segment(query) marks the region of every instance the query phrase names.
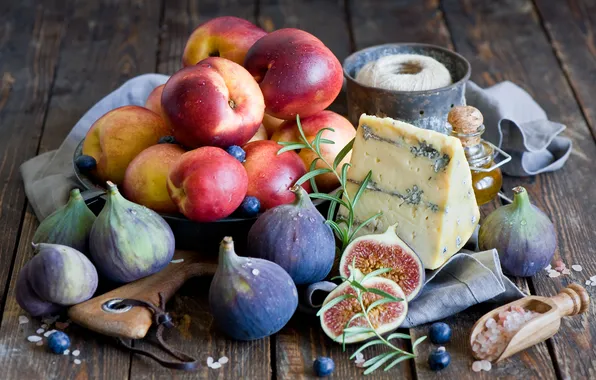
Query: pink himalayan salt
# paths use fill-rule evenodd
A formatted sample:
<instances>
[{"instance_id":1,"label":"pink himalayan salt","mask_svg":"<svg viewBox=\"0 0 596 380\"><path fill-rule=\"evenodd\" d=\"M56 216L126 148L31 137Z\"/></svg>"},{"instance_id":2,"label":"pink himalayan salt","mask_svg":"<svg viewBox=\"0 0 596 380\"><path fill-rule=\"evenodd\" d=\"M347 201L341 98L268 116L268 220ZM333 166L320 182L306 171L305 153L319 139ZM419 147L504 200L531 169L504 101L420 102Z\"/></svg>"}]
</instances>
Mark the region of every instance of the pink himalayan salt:
<instances>
[{"instance_id":1,"label":"pink himalayan salt","mask_svg":"<svg viewBox=\"0 0 596 380\"><path fill-rule=\"evenodd\" d=\"M489 318L485 323L485 327L476 337L472 345L472 349L477 358L492 361L496 360L503 352L513 335L522 328L524 324L540 315L540 313L524 309L520 306L513 306L498 313L497 318Z\"/></svg>"}]
</instances>

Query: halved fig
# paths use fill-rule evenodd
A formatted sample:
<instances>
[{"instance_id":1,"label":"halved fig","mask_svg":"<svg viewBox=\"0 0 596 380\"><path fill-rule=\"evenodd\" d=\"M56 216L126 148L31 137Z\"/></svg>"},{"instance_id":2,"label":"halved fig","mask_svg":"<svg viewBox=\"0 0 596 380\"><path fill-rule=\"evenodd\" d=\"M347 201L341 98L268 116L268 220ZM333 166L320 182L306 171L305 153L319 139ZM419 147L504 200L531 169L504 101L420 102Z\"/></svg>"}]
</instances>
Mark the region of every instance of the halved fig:
<instances>
[{"instance_id":1,"label":"halved fig","mask_svg":"<svg viewBox=\"0 0 596 380\"><path fill-rule=\"evenodd\" d=\"M404 320L407 314L408 307L403 290L394 281L380 277L374 277L362 281L363 274L356 269L354 275L361 285L367 288L376 288L403 300L398 302L388 302L374 307L368 314L374 329L380 334L388 333L398 328ZM345 327L370 327L364 317L358 317L350 322L351 318L356 314L364 311L356 298L348 298L339 302L320 315L320 321L323 331L333 340L340 343L344 341L342 335ZM356 292L350 283L346 281L329 293L324 302L323 306L342 295L349 294L356 296ZM344 343L354 343L363 341L375 336L371 331L357 334L346 335ZM371 292L365 292L362 296L364 307L368 308L372 303L383 297Z\"/></svg>"},{"instance_id":2,"label":"halved fig","mask_svg":"<svg viewBox=\"0 0 596 380\"><path fill-rule=\"evenodd\" d=\"M414 251L396 235L395 230L396 225L391 225L385 233L379 234L366 235L356 239L346 247L341 259L339 268L341 276L348 278L350 274L350 267L353 265L365 275L380 268L391 268L391 271L383 274L381 276L395 281L402 289L406 295L407 302L411 301L418 295L424 284L425 274L423 263Z\"/></svg>"}]
</instances>

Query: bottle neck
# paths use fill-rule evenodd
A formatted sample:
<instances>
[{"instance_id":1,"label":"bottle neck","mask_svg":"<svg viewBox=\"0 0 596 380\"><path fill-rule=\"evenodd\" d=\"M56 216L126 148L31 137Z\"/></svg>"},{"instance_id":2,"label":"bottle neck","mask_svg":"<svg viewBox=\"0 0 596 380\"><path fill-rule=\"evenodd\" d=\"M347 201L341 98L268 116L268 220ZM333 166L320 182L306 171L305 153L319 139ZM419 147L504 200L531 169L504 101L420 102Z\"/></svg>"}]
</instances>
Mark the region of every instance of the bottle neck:
<instances>
[{"instance_id":1,"label":"bottle neck","mask_svg":"<svg viewBox=\"0 0 596 380\"><path fill-rule=\"evenodd\" d=\"M493 158L493 150L481 137L482 133L486 130L483 124L475 132L469 133L464 133L457 131L452 128L449 131L450 135L459 139L462 143L466 157L470 167L484 167L490 164Z\"/></svg>"}]
</instances>

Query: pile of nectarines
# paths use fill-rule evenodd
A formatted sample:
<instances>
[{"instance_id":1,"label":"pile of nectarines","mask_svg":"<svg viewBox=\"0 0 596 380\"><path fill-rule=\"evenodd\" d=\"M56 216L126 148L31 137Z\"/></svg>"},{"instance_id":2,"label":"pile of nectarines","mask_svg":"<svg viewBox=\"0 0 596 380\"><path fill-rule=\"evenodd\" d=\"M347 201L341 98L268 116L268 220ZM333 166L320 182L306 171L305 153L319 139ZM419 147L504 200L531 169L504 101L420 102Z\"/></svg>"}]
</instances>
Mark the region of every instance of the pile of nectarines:
<instances>
[{"instance_id":1,"label":"pile of nectarines","mask_svg":"<svg viewBox=\"0 0 596 380\"><path fill-rule=\"evenodd\" d=\"M307 170L316 156L310 151L289 151L278 155L279 141L299 141L296 115L300 117L305 135L311 142L322 128L333 128L334 132L325 130L323 137L336 143L322 145L321 153L329 163L355 135L354 127L343 117L325 109L335 100L342 87L342 67L336 57L320 40L308 33L297 29L283 29L268 33L249 22L235 17L219 17L201 25L190 35L182 59L183 67L150 93L144 106L126 106L112 110L96 121L89 131L83 144L83 154L93 157L97 163L90 173L99 181L111 181L122 185L124 195L132 201L164 213L180 212L193 221L208 222L229 216L245 203L265 209L293 201L294 195L289 189ZM327 174L315 178L320 191L331 191L339 185L336 176ZM310 191L310 185L305 182L304 187Z\"/></svg>"}]
</instances>

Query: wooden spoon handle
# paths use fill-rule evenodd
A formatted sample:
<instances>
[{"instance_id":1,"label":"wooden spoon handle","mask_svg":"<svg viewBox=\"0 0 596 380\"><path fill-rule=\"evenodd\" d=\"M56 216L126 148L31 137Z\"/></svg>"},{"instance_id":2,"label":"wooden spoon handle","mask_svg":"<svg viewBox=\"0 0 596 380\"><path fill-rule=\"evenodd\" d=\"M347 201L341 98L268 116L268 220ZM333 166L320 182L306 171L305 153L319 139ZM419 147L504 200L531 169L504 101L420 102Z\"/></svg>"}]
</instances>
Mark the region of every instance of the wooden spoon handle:
<instances>
[{"instance_id":1,"label":"wooden spoon handle","mask_svg":"<svg viewBox=\"0 0 596 380\"><path fill-rule=\"evenodd\" d=\"M161 271L155 274L130 283L70 308L68 314L72 321L84 327L102 334L117 337L135 339L140 339L144 337L152 324L152 314L146 307L133 307L126 311L110 310L104 306L107 301L126 298L140 300L159 305L159 293L162 293L166 301L171 298L178 289L191 277L214 274L217 266L215 258L207 258L195 252L183 251L177 251L173 260L185 260L177 263L171 263Z\"/></svg>"},{"instance_id":2,"label":"wooden spoon handle","mask_svg":"<svg viewBox=\"0 0 596 380\"><path fill-rule=\"evenodd\" d=\"M557 306L560 316L570 316L578 314L585 313L588 309L590 301L587 291L580 284L573 283L560 291L558 295L551 298Z\"/></svg>"}]
</instances>

